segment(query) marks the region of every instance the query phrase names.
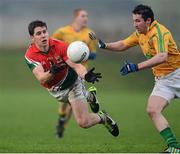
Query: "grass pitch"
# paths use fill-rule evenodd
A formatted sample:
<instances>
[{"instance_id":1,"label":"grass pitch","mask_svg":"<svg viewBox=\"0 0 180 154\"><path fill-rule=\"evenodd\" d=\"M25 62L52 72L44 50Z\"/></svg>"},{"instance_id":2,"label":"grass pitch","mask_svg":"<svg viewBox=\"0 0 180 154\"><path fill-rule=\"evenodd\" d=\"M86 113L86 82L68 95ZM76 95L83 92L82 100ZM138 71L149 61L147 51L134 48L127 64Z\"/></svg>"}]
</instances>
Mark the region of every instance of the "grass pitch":
<instances>
[{"instance_id":1,"label":"grass pitch","mask_svg":"<svg viewBox=\"0 0 180 154\"><path fill-rule=\"evenodd\" d=\"M117 91L115 92L99 91L98 95L101 103L101 108L104 109L117 121L120 128L120 135L116 138L111 136L103 126L99 125L89 129L85 129L79 128L75 122L74 118L72 118L64 134L64 138L60 139L55 139L55 128L57 117L57 109L58 105L55 99L53 98L44 90L39 90L32 91L23 91L17 90L9 91L5 90L0 92L0 152L159 152L163 150L165 144L153 126L145 111L147 96L148 98L148 93L143 93L139 92L135 93L125 92L121 93ZM180 139L180 127L179 120L180 114L179 110L180 104L178 101L174 101L168 108L165 113L177 137Z\"/></svg>"},{"instance_id":2,"label":"grass pitch","mask_svg":"<svg viewBox=\"0 0 180 154\"><path fill-rule=\"evenodd\" d=\"M42 89L26 66L23 53L18 52L24 49L9 53L7 50L0 54L0 68L1 72L0 79L0 152L73 152L155 152L161 152L165 147L165 143L153 126L151 121L145 111L147 98L150 93L149 87L152 87L153 81L150 71L144 71L132 74L122 78L119 74L119 67L127 57L123 57L119 55L112 56L108 54L106 55L99 53L97 60L92 64L96 66L96 70L102 72L104 78L96 85L98 89L98 97L101 104L101 109L104 109L117 121L120 128L120 135L116 138L112 137L106 129L100 125L94 127L89 129L83 129L78 127L73 118L71 120L64 134L64 138L59 140L55 138L55 127L57 119L57 110L58 104L55 99L50 96L47 91ZM179 113L180 105L179 100L176 100L166 109L164 113L169 121L176 136L180 141L180 126L179 122L180 112Z\"/></svg>"}]
</instances>

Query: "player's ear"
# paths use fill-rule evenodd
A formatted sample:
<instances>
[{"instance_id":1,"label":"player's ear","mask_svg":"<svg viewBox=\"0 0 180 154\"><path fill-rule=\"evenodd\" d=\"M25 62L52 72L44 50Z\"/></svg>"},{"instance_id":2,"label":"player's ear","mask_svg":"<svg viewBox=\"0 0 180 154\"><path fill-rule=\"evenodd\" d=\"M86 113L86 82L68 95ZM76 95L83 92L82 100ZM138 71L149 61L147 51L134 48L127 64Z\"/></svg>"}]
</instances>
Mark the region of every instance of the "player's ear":
<instances>
[{"instance_id":1,"label":"player's ear","mask_svg":"<svg viewBox=\"0 0 180 154\"><path fill-rule=\"evenodd\" d=\"M34 36L32 35L30 35L30 38L33 43L34 41Z\"/></svg>"},{"instance_id":2,"label":"player's ear","mask_svg":"<svg viewBox=\"0 0 180 154\"><path fill-rule=\"evenodd\" d=\"M152 21L151 22L151 18L147 18L146 22L150 25Z\"/></svg>"}]
</instances>

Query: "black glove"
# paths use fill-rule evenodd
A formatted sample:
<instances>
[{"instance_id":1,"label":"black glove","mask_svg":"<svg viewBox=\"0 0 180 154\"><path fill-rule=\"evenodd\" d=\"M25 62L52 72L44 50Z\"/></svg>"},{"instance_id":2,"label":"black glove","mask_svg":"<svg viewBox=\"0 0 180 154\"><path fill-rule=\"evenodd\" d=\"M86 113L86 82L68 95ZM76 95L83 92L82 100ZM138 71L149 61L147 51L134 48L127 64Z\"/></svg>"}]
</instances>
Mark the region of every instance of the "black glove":
<instances>
[{"instance_id":1,"label":"black glove","mask_svg":"<svg viewBox=\"0 0 180 154\"><path fill-rule=\"evenodd\" d=\"M99 78L102 78L101 73L96 73L92 72L96 69L93 67L92 69L88 71L85 75L85 80L88 82L90 82L94 84L94 83L99 81Z\"/></svg>"},{"instance_id":2,"label":"black glove","mask_svg":"<svg viewBox=\"0 0 180 154\"><path fill-rule=\"evenodd\" d=\"M107 48L107 44L105 42L98 38L97 39L96 35L92 32L89 33L89 38L92 40L96 40L98 43L99 48L106 49Z\"/></svg>"},{"instance_id":3,"label":"black glove","mask_svg":"<svg viewBox=\"0 0 180 154\"><path fill-rule=\"evenodd\" d=\"M55 65L52 65L50 69L50 73L54 75L55 74L62 70L62 67L59 67Z\"/></svg>"}]
</instances>

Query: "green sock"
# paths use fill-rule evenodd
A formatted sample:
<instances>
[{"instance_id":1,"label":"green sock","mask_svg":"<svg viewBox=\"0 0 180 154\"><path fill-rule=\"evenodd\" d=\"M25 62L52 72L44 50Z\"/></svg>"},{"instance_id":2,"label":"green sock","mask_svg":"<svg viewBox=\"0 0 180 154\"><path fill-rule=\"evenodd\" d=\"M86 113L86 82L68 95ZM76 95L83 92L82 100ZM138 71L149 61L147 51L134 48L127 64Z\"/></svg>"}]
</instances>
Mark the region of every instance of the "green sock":
<instances>
[{"instance_id":1,"label":"green sock","mask_svg":"<svg viewBox=\"0 0 180 154\"><path fill-rule=\"evenodd\" d=\"M166 128L160 132L161 135L165 140L168 146L171 147L180 148L180 145L177 141L170 128L168 127Z\"/></svg>"}]
</instances>

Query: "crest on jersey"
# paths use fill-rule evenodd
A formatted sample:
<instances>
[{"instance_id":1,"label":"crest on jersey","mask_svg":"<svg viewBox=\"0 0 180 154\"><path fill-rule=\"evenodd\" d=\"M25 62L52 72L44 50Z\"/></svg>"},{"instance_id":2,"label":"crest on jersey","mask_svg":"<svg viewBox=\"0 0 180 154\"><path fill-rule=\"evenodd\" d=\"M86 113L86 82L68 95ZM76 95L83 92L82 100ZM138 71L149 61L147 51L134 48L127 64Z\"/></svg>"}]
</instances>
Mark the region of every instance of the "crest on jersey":
<instances>
[{"instance_id":1,"label":"crest on jersey","mask_svg":"<svg viewBox=\"0 0 180 154\"><path fill-rule=\"evenodd\" d=\"M60 56L55 56L55 58L57 62L58 63L62 62L62 58L61 60Z\"/></svg>"}]
</instances>

